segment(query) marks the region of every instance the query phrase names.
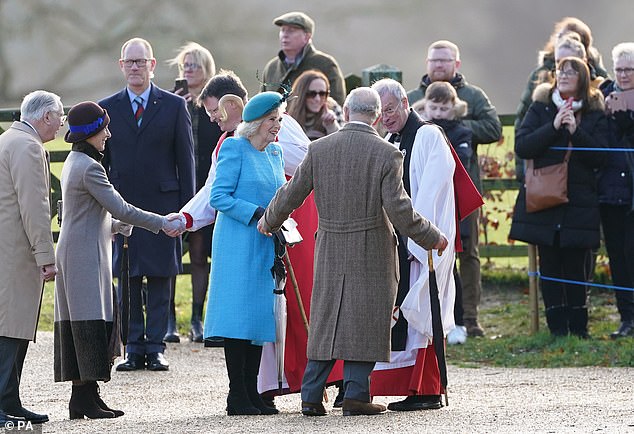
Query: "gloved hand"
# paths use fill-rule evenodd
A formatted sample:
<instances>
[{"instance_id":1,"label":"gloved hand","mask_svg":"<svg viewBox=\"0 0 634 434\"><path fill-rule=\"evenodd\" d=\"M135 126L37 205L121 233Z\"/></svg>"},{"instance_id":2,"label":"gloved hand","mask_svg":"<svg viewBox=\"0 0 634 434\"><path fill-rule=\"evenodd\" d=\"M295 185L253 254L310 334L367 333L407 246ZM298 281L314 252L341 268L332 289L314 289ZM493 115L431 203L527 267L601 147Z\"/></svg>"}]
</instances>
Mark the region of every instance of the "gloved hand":
<instances>
[{"instance_id":1,"label":"gloved hand","mask_svg":"<svg viewBox=\"0 0 634 434\"><path fill-rule=\"evenodd\" d=\"M116 232L126 237L130 237L134 226L130 224L119 222L119 224L114 226L118 226L116 230Z\"/></svg>"},{"instance_id":2,"label":"gloved hand","mask_svg":"<svg viewBox=\"0 0 634 434\"><path fill-rule=\"evenodd\" d=\"M623 132L628 132L633 129L634 125L634 120L633 116L634 112L630 110L621 110L613 112L612 116L613 119L619 128Z\"/></svg>"},{"instance_id":3,"label":"gloved hand","mask_svg":"<svg viewBox=\"0 0 634 434\"><path fill-rule=\"evenodd\" d=\"M251 221L258 221L264 215L265 211L266 210L262 207L258 207L255 211L252 217Z\"/></svg>"},{"instance_id":4,"label":"gloved hand","mask_svg":"<svg viewBox=\"0 0 634 434\"><path fill-rule=\"evenodd\" d=\"M173 237L179 236L185 229L185 223L180 219L180 214L176 213L172 213L164 217L162 229L168 236Z\"/></svg>"}]
</instances>

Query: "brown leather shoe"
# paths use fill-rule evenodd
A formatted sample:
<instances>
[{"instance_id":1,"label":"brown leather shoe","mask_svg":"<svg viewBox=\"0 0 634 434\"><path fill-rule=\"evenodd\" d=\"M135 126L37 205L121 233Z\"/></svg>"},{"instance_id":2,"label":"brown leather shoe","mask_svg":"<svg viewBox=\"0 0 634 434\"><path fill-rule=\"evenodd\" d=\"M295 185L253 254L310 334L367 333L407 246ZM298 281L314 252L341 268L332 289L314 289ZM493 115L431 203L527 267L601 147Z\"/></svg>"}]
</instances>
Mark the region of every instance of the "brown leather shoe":
<instances>
[{"instance_id":1,"label":"brown leather shoe","mask_svg":"<svg viewBox=\"0 0 634 434\"><path fill-rule=\"evenodd\" d=\"M308 416L323 416L327 414L326 410L321 402L319 403L314 403L306 402L302 401L302 407L301 411L303 415Z\"/></svg>"},{"instance_id":2,"label":"brown leather shoe","mask_svg":"<svg viewBox=\"0 0 634 434\"><path fill-rule=\"evenodd\" d=\"M343 416L373 415L374 415L386 412L386 407L382 405L351 399L344 399L342 408L343 410Z\"/></svg>"}]
</instances>

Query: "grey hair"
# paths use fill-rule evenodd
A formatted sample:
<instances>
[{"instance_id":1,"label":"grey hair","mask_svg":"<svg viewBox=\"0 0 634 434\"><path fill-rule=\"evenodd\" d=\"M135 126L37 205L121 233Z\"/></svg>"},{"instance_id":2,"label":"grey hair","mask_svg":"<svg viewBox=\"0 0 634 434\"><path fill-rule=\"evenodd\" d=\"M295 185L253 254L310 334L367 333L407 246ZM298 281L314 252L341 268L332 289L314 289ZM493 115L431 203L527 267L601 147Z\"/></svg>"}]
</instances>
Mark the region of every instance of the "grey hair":
<instances>
[{"instance_id":1,"label":"grey hair","mask_svg":"<svg viewBox=\"0 0 634 434\"><path fill-rule=\"evenodd\" d=\"M273 110L272 110L267 113L259 118L249 122L242 121L236 129L236 134L239 136L250 140L257 132L259 128L268 116ZM283 113L285 110L285 103L281 103L283 104L277 107L278 113Z\"/></svg>"},{"instance_id":2,"label":"grey hair","mask_svg":"<svg viewBox=\"0 0 634 434\"><path fill-rule=\"evenodd\" d=\"M26 95L22 101L20 109L22 121L32 121L41 120L46 114L46 113L54 111L59 112L63 111L63 105L60 97L53 93L42 90L37 90Z\"/></svg>"},{"instance_id":3,"label":"grey hair","mask_svg":"<svg viewBox=\"0 0 634 434\"><path fill-rule=\"evenodd\" d=\"M587 53L585 48L583 44L579 41L575 39L565 37L560 39L555 48L555 56L558 61L557 56L558 50L562 49L566 49L575 53L576 57L581 58L579 59L587 60Z\"/></svg>"},{"instance_id":4,"label":"grey hair","mask_svg":"<svg viewBox=\"0 0 634 434\"><path fill-rule=\"evenodd\" d=\"M381 109L381 104L380 97L377 91L368 87L360 87L352 90L348 95L344 103L344 108L348 109L350 113L363 115L368 117L373 121L379 116Z\"/></svg>"},{"instance_id":5,"label":"grey hair","mask_svg":"<svg viewBox=\"0 0 634 434\"><path fill-rule=\"evenodd\" d=\"M397 81L393 79L387 78L382 79L377 81L370 87L375 90L376 90L381 97L388 95L395 97L398 101L402 101L403 99L407 99L407 94L403 86Z\"/></svg>"},{"instance_id":6,"label":"grey hair","mask_svg":"<svg viewBox=\"0 0 634 434\"><path fill-rule=\"evenodd\" d=\"M613 49L612 52L612 57L613 63L620 59L628 60L630 61L634 60L634 42L625 42L617 44Z\"/></svg>"}]
</instances>

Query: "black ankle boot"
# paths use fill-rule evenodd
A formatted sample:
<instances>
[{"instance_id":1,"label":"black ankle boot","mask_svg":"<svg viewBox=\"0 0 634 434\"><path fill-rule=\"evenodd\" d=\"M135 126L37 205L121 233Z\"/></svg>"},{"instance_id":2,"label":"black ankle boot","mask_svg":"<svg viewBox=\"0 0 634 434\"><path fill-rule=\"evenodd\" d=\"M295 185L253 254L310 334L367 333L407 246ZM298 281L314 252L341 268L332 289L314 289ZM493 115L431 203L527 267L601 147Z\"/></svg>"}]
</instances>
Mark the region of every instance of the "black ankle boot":
<instances>
[{"instance_id":1,"label":"black ankle boot","mask_svg":"<svg viewBox=\"0 0 634 434\"><path fill-rule=\"evenodd\" d=\"M245 385L248 396L253 405L264 415L271 415L280 413L277 409L266 405L257 390L257 376L258 376L262 350L262 346L249 344L248 346L245 364Z\"/></svg>"},{"instance_id":2,"label":"black ankle boot","mask_svg":"<svg viewBox=\"0 0 634 434\"><path fill-rule=\"evenodd\" d=\"M90 382L85 384L72 386L72 394L69 403L69 415L70 419L82 419L84 416L90 419L107 418L114 418L115 414L111 411L106 411L100 408L96 402L94 392L95 382Z\"/></svg>"},{"instance_id":3,"label":"black ankle boot","mask_svg":"<svg viewBox=\"0 0 634 434\"><path fill-rule=\"evenodd\" d=\"M191 328L189 338L191 342L202 343L203 341L203 327L202 318L203 304L192 304Z\"/></svg>"},{"instance_id":4,"label":"black ankle boot","mask_svg":"<svg viewBox=\"0 0 634 434\"><path fill-rule=\"evenodd\" d=\"M166 334L163 338L164 342L176 343L180 343L180 337L177 329L175 312L175 308L173 298L170 303L170 307L168 311L168 321Z\"/></svg>"},{"instance_id":5,"label":"black ankle boot","mask_svg":"<svg viewBox=\"0 0 634 434\"><path fill-rule=\"evenodd\" d=\"M245 383L245 365L247 350L249 342L245 340L225 338L225 344L224 348L227 370L229 378L229 393L227 397L227 415L260 415L261 411L253 405L248 395Z\"/></svg>"},{"instance_id":6,"label":"black ankle boot","mask_svg":"<svg viewBox=\"0 0 634 434\"><path fill-rule=\"evenodd\" d=\"M553 336L568 336L568 306L558 305L560 306L552 306L546 308L545 313L546 318L548 327L550 331Z\"/></svg>"},{"instance_id":7,"label":"black ankle boot","mask_svg":"<svg viewBox=\"0 0 634 434\"><path fill-rule=\"evenodd\" d=\"M125 413L121 410L111 409L101 398L99 393L100 389L96 381L93 383L93 391L95 399L96 402L99 407L100 408L105 411L109 411L114 413L115 417L119 417L124 415Z\"/></svg>"},{"instance_id":8,"label":"black ankle boot","mask_svg":"<svg viewBox=\"0 0 634 434\"><path fill-rule=\"evenodd\" d=\"M573 335L583 339L589 339L590 337L588 330L588 311L587 306L573 306L569 308L569 325L570 333Z\"/></svg>"}]
</instances>

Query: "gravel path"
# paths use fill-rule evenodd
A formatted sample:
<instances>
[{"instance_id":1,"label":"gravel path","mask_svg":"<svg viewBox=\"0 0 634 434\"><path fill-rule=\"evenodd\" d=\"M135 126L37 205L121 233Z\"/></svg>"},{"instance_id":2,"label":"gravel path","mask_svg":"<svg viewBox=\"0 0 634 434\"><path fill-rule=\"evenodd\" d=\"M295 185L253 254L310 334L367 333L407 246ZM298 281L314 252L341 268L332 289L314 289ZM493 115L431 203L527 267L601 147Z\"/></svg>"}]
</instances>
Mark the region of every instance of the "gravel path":
<instances>
[{"instance_id":1,"label":"gravel path","mask_svg":"<svg viewBox=\"0 0 634 434\"><path fill-rule=\"evenodd\" d=\"M22 396L25 406L35 411L48 413L51 421L42 427L42 433L104 433L285 432L372 432L514 433L521 432L564 433L573 432L634 433L634 368L514 369L486 368L472 369L449 366L450 405L440 410L408 413L389 412L373 417L342 417L340 410L333 410L327 417L309 418L299 414L300 397L295 394L277 398L276 403L282 414L267 417L242 416L226 417L224 410L228 386L222 349L206 349L197 343L169 344L166 354L171 364L169 372L153 372L113 373L113 381L101 386L103 399L112 406L126 411L126 416L108 420L68 420L69 383L53 383L52 332L39 332L37 344L30 345L22 380ZM376 397L375 402L387 404L392 399L388 397ZM335 391L329 390L330 402L326 406L330 409Z\"/></svg>"}]
</instances>

